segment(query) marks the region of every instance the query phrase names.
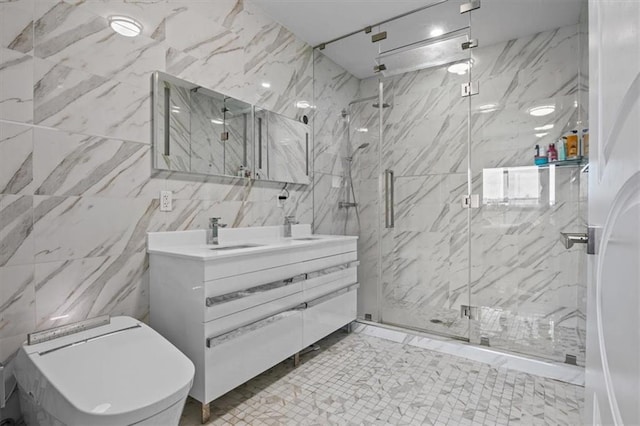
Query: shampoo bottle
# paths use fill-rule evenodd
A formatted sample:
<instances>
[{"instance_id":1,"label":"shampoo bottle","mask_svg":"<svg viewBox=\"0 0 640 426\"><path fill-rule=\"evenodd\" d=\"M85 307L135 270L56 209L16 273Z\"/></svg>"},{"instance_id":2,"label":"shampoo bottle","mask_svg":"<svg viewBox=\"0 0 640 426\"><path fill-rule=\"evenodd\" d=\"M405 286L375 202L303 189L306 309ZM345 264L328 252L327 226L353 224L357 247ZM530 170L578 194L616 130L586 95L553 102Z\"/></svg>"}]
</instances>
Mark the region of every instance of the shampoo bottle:
<instances>
[{"instance_id":1,"label":"shampoo bottle","mask_svg":"<svg viewBox=\"0 0 640 426\"><path fill-rule=\"evenodd\" d=\"M565 139L562 138L558 139L557 144L558 161L565 161L567 156L566 155L566 150Z\"/></svg>"}]
</instances>

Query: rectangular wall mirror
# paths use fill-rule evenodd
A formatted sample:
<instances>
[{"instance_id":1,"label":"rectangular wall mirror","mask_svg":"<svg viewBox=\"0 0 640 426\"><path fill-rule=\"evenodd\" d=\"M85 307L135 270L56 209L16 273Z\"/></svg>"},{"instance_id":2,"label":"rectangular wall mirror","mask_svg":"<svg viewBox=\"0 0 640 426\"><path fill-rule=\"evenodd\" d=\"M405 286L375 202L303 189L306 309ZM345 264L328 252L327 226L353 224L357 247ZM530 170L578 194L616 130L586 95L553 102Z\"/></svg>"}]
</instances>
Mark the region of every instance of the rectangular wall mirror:
<instances>
[{"instance_id":1,"label":"rectangular wall mirror","mask_svg":"<svg viewBox=\"0 0 640 426\"><path fill-rule=\"evenodd\" d=\"M257 165L256 166L256 176L261 179L302 184L310 183L310 126L299 121L256 107L254 117Z\"/></svg>"},{"instance_id":2,"label":"rectangular wall mirror","mask_svg":"<svg viewBox=\"0 0 640 426\"><path fill-rule=\"evenodd\" d=\"M249 177L253 166L252 120L253 112L252 105L211 90L157 71L154 75L154 167L158 169L200 174Z\"/></svg>"},{"instance_id":3,"label":"rectangular wall mirror","mask_svg":"<svg viewBox=\"0 0 640 426\"><path fill-rule=\"evenodd\" d=\"M311 130L307 124L264 109L161 72L155 72L153 76L153 164L156 169L198 174L247 177L264 180L302 184L311 184L310 174Z\"/></svg>"}]
</instances>

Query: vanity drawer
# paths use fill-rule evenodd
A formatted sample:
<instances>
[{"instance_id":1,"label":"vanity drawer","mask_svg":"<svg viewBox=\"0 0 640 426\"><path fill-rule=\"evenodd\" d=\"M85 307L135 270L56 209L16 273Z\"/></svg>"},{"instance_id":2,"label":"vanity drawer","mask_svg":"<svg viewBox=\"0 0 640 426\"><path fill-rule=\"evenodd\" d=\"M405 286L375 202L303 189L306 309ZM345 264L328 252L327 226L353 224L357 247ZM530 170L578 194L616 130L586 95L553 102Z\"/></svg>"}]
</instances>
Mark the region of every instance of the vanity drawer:
<instances>
[{"instance_id":1,"label":"vanity drawer","mask_svg":"<svg viewBox=\"0 0 640 426\"><path fill-rule=\"evenodd\" d=\"M275 365L302 349L302 311L291 309L239 328L226 334L209 335L205 349L205 401L211 401Z\"/></svg>"},{"instance_id":2,"label":"vanity drawer","mask_svg":"<svg viewBox=\"0 0 640 426\"><path fill-rule=\"evenodd\" d=\"M307 279L303 283L305 301L309 301L315 299L324 295L345 287L347 285L357 283L357 268L358 262L352 262L346 264L307 274Z\"/></svg>"},{"instance_id":3,"label":"vanity drawer","mask_svg":"<svg viewBox=\"0 0 640 426\"><path fill-rule=\"evenodd\" d=\"M303 312L303 347L307 347L343 326L356 319L357 311L357 292L358 284L354 284L307 303L307 307Z\"/></svg>"},{"instance_id":4,"label":"vanity drawer","mask_svg":"<svg viewBox=\"0 0 640 426\"><path fill-rule=\"evenodd\" d=\"M215 296L210 296L205 298L205 322L213 320L249 309L260 305L298 293L301 297L305 275L301 274L293 277L264 284L242 290Z\"/></svg>"}]
</instances>

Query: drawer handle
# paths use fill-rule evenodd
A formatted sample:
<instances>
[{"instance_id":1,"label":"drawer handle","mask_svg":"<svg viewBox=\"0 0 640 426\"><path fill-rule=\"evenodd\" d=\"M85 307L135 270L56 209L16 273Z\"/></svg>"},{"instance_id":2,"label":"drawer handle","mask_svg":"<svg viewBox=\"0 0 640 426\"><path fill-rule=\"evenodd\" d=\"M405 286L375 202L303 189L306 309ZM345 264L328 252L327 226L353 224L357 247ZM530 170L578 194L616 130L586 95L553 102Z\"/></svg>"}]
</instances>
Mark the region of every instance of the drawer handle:
<instances>
[{"instance_id":1,"label":"drawer handle","mask_svg":"<svg viewBox=\"0 0 640 426\"><path fill-rule=\"evenodd\" d=\"M292 308L288 308L273 315L238 328L229 332L212 337L206 338L206 346L209 348L219 345L223 343L241 336L242 335L254 331L288 317L297 313L298 311L306 309L306 304L302 303Z\"/></svg>"},{"instance_id":2,"label":"drawer handle","mask_svg":"<svg viewBox=\"0 0 640 426\"><path fill-rule=\"evenodd\" d=\"M320 304L324 302L342 295L347 293L358 288L359 288L359 283L352 284L346 286L331 293L321 296L306 303L306 307L309 308Z\"/></svg>"},{"instance_id":3,"label":"drawer handle","mask_svg":"<svg viewBox=\"0 0 640 426\"><path fill-rule=\"evenodd\" d=\"M243 290L212 297L206 297L205 303L207 307L211 307L220 304L229 302L260 293L262 293L284 287L302 281L306 279L306 274L301 274L296 276L279 281L277 281Z\"/></svg>"}]
</instances>

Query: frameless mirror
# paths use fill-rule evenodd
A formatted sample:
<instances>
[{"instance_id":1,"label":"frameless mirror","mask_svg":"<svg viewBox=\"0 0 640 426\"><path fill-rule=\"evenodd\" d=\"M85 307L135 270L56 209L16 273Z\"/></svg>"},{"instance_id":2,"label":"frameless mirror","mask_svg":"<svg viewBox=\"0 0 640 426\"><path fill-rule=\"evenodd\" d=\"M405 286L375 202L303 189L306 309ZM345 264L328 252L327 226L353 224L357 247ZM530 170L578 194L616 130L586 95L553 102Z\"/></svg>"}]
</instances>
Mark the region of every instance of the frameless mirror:
<instances>
[{"instance_id":1,"label":"frameless mirror","mask_svg":"<svg viewBox=\"0 0 640 426\"><path fill-rule=\"evenodd\" d=\"M252 125L252 105L211 90L157 71L154 75L153 95L154 125L154 167L157 169L201 174L250 177L253 163L251 136L253 132Z\"/></svg>"},{"instance_id":2,"label":"frameless mirror","mask_svg":"<svg viewBox=\"0 0 640 426\"><path fill-rule=\"evenodd\" d=\"M310 184L310 126L304 123L267 110L255 107L254 122L256 149L256 178L267 180L300 184Z\"/></svg>"},{"instance_id":3,"label":"frameless mirror","mask_svg":"<svg viewBox=\"0 0 640 426\"><path fill-rule=\"evenodd\" d=\"M153 126L154 168L179 172L212 175L250 177L257 179L302 184L310 184L310 127L305 123L251 105L239 100L161 72L155 72L153 88Z\"/></svg>"}]
</instances>

